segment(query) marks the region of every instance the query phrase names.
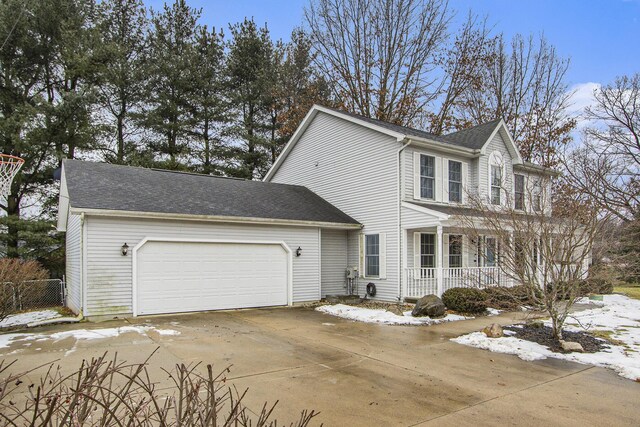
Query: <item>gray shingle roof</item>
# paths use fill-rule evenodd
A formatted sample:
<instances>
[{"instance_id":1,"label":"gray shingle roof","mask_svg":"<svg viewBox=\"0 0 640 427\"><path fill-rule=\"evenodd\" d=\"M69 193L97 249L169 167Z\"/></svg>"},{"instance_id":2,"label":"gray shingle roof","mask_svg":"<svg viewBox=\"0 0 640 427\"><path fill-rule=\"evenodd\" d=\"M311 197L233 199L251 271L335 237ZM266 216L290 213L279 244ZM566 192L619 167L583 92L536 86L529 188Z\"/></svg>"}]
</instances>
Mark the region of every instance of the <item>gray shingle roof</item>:
<instances>
[{"instance_id":1,"label":"gray shingle roof","mask_svg":"<svg viewBox=\"0 0 640 427\"><path fill-rule=\"evenodd\" d=\"M305 187L299 186L211 176L75 160L64 160L64 171L71 207L76 208L196 215L240 217L323 222L347 224L359 223Z\"/></svg>"},{"instance_id":2,"label":"gray shingle roof","mask_svg":"<svg viewBox=\"0 0 640 427\"><path fill-rule=\"evenodd\" d=\"M335 111L395 132L411 136L428 139L435 141L471 149L480 149L485 143L500 121L499 119L460 131L445 135L437 135L421 130L409 127L394 124L352 113L332 108L324 107Z\"/></svg>"},{"instance_id":3,"label":"gray shingle roof","mask_svg":"<svg viewBox=\"0 0 640 427\"><path fill-rule=\"evenodd\" d=\"M453 133L443 136L444 139L453 144L473 149L481 149L493 132L500 121L500 118L492 121L476 126Z\"/></svg>"}]
</instances>

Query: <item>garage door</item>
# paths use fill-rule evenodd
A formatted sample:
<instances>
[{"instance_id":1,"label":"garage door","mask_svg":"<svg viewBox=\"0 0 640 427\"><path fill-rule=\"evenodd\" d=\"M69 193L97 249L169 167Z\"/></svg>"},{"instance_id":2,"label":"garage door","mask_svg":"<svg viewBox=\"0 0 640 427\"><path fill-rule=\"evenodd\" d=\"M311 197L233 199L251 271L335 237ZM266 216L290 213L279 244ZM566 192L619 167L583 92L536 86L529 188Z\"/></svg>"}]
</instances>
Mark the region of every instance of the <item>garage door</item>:
<instances>
[{"instance_id":1,"label":"garage door","mask_svg":"<svg viewBox=\"0 0 640 427\"><path fill-rule=\"evenodd\" d=\"M287 304L288 287L288 254L280 244L217 243L171 242L149 241L137 250L137 314L154 314L239 308L274 306Z\"/></svg>"}]
</instances>

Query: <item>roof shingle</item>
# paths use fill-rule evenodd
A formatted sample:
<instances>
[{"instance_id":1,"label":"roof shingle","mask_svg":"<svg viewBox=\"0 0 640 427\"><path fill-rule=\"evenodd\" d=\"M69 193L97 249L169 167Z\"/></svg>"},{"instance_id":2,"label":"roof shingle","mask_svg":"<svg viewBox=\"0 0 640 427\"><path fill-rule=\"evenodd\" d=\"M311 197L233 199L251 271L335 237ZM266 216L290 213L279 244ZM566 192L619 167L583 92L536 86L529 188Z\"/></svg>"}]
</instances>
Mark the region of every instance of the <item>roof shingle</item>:
<instances>
[{"instance_id":1,"label":"roof shingle","mask_svg":"<svg viewBox=\"0 0 640 427\"><path fill-rule=\"evenodd\" d=\"M64 171L71 207L76 208L209 216L219 216L308 221L347 224L359 223L305 187L300 186L169 171L74 160L64 160Z\"/></svg>"}]
</instances>

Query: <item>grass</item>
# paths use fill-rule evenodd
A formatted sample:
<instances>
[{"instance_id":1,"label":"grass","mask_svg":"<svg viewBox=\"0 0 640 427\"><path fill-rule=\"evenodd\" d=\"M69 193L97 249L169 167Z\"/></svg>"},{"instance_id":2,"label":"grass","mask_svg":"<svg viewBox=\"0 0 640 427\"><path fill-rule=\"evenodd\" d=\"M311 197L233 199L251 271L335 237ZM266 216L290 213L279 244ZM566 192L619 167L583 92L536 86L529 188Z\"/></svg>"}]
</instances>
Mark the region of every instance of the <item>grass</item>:
<instances>
[{"instance_id":1,"label":"grass","mask_svg":"<svg viewBox=\"0 0 640 427\"><path fill-rule=\"evenodd\" d=\"M620 293L632 298L640 300L640 286L635 285L637 286L618 286L614 287L614 292L616 293Z\"/></svg>"}]
</instances>

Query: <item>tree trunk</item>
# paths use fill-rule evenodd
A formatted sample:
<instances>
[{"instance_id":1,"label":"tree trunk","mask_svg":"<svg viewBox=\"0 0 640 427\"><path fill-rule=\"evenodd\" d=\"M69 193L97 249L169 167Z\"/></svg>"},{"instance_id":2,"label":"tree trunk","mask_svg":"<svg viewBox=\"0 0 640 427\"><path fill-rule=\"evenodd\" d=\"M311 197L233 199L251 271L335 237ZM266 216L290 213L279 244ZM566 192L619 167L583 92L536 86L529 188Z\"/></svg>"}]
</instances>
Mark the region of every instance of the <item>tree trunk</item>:
<instances>
[{"instance_id":1,"label":"tree trunk","mask_svg":"<svg viewBox=\"0 0 640 427\"><path fill-rule=\"evenodd\" d=\"M18 221L20 217L20 201L19 196L15 195L12 190L12 194L7 197L7 213L8 219L7 224L7 232L8 236L7 241L7 258L18 258L19 256L18 248L19 238L19 230Z\"/></svg>"}]
</instances>

